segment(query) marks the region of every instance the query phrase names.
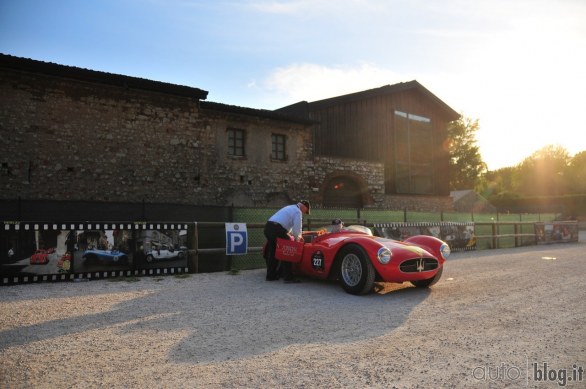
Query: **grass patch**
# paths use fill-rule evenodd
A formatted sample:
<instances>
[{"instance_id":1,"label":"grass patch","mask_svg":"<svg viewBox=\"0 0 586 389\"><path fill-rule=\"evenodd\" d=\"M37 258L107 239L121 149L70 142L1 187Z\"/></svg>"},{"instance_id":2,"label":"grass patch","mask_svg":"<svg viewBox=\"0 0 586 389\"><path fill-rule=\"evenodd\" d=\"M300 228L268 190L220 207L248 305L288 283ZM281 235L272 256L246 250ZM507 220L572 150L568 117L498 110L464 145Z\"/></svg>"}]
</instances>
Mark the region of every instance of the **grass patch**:
<instances>
[{"instance_id":1,"label":"grass patch","mask_svg":"<svg viewBox=\"0 0 586 389\"><path fill-rule=\"evenodd\" d=\"M236 275L240 274L240 270L238 269L232 269L228 271L228 274L231 275Z\"/></svg>"},{"instance_id":2,"label":"grass patch","mask_svg":"<svg viewBox=\"0 0 586 389\"><path fill-rule=\"evenodd\" d=\"M178 274L174 275L174 278L180 279L184 279L192 277L190 276L192 275L185 273L180 273L182 274Z\"/></svg>"}]
</instances>

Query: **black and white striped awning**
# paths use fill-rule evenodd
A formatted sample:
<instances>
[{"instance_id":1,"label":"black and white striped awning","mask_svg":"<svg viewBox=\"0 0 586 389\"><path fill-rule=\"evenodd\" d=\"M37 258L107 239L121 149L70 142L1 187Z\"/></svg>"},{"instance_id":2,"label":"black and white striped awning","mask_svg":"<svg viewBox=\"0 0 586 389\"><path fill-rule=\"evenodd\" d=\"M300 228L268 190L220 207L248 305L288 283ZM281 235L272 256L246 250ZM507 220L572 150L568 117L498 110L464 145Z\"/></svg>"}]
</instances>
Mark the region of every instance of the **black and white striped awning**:
<instances>
[{"instance_id":1,"label":"black and white striped awning","mask_svg":"<svg viewBox=\"0 0 586 389\"><path fill-rule=\"evenodd\" d=\"M154 222L58 222L26 222L4 221L3 231L35 231L58 230L185 230L194 225L193 223Z\"/></svg>"}]
</instances>

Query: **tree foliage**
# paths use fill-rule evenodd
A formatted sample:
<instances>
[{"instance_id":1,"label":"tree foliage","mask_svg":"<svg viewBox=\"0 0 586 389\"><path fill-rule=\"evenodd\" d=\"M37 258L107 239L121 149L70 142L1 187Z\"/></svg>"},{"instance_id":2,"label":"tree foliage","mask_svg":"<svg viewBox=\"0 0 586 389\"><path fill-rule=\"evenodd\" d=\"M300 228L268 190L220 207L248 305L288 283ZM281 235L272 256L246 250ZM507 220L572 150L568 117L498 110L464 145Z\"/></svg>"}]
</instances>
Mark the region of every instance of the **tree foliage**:
<instances>
[{"instance_id":1,"label":"tree foliage","mask_svg":"<svg viewBox=\"0 0 586 389\"><path fill-rule=\"evenodd\" d=\"M536 195L542 195L547 196L563 194L567 193L566 186L566 174L570 159L569 154L565 148L555 145L548 145L538 150L521 162L518 168L518 172L519 178L517 191L522 194L527 196Z\"/></svg>"},{"instance_id":2,"label":"tree foliage","mask_svg":"<svg viewBox=\"0 0 586 389\"><path fill-rule=\"evenodd\" d=\"M570 161L566 171L567 186L569 193L576 194L586 194L586 151L582 151L573 156L573 157Z\"/></svg>"},{"instance_id":3,"label":"tree foliage","mask_svg":"<svg viewBox=\"0 0 586 389\"><path fill-rule=\"evenodd\" d=\"M528 197L535 196L554 196L578 194L586 194L586 151L581 152L572 157L565 148L558 145L547 145L533 153L516 166L504 168L487 173L486 178L488 189L488 197L493 196L506 197L512 194Z\"/></svg>"},{"instance_id":4,"label":"tree foliage","mask_svg":"<svg viewBox=\"0 0 586 389\"><path fill-rule=\"evenodd\" d=\"M476 134L479 128L479 123L478 119L474 120L462 116L456 121L451 122L448 128L450 163L450 190L475 189L481 184L483 174L487 172L487 167L481 156L479 146L477 145Z\"/></svg>"}]
</instances>

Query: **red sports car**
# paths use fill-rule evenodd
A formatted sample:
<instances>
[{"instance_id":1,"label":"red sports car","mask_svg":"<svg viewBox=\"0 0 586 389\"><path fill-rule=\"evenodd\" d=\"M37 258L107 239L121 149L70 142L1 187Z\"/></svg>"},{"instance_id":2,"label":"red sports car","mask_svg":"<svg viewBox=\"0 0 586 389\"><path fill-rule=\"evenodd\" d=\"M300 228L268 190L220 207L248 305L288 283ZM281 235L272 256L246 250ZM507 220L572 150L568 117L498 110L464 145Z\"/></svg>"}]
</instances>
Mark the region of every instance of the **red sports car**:
<instances>
[{"instance_id":1,"label":"red sports car","mask_svg":"<svg viewBox=\"0 0 586 389\"><path fill-rule=\"evenodd\" d=\"M294 271L298 274L323 279L338 279L349 294L367 294L373 289L374 281L400 283L408 281L415 286L424 288L433 285L440 279L443 269L443 264L451 253L448 244L432 236L420 235L411 237L402 242L374 236L368 227L361 226L350 226L339 232L330 232L325 228L319 231L303 232L304 243L278 239L276 255L277 259L292 262Z\"/></svg>"},{"instance_id":2,"label":"red sports car","mask_svg":"<svg viewBox=\"0 0 586 389\"><path fill-rule=\"evenodd\" d=\"M46 250L41 249L37 249L35 253L30 257L30 264L47 264L49 261L48 254Z\"/></svg>"}]
</instances>

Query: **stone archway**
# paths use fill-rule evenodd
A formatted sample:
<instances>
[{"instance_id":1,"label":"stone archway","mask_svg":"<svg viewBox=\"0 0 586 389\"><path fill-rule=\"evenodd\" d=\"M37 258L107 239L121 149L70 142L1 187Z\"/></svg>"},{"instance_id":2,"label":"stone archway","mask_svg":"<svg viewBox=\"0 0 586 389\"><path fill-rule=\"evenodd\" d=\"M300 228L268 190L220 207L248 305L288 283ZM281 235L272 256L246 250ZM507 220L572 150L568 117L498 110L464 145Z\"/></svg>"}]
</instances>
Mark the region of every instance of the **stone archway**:
<instances>
[{"instance_id":1,"label":"stone archway","mask_svg":"<svg viewBox=\"0 0 586 389\"><path fill-rule=\"evenodd\" d=\"M323 188L323 206L328 207L362 208L364 204L363 194L365 189L356 179L346 174L339 174L326 181Z\"/></svg>"}]
</instances>

